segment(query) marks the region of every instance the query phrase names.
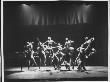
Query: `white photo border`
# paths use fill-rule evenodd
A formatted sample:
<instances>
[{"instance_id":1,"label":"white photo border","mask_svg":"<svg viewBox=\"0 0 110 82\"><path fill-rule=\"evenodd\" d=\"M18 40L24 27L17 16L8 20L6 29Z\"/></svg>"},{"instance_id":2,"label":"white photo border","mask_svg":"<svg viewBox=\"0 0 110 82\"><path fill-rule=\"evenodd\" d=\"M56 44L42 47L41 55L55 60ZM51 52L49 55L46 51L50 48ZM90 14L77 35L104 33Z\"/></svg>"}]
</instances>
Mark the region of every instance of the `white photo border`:
<instances>
[{"instance_id":1,"label":"white photo border","mask_svg":"<svg viewBox=\"0 0 110 82\"><path fill-rule=\"evenodd\" d=\"M1 71L2 69L1 73L2 71L1 75L2 73L1 80L3 82L4 82L4 59L3 46L3 1L61 1L59 0L1 0L1 62L2 66L0 67L2 68ZM110 80L110 73L109 75L110 71L110 59L109 61L110 55L110 23L109 25L110 21L110 18L109 20L110 16L110 6L109 8L110 4L109 0L63 0L66 1L108 1L108 81L100 81L103 82L109 82ZM68 81L58 81L61 82L68 82ZM95 82L101 82L99 81L92 81ZM91 81L85 81L88 82L93 82ZM81 81L76 81L79 82L83 82ZM74 81L70 81L69 82L73 82Z\"/></svg>"}]
</instances>

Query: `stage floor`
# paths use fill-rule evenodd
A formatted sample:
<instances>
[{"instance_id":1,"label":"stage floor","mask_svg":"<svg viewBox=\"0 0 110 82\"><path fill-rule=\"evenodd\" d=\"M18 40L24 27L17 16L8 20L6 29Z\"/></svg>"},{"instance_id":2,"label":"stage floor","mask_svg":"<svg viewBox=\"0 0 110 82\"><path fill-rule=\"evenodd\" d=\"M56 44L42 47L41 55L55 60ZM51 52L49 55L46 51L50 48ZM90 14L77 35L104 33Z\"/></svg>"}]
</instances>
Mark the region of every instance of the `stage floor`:
<instances>
[{"instance_id":1,"label":"stage floor","mask_svg":"<svg viewBox=\"0 0 110 82\"><path fill-rule=\"evenodd\" d=\"M54 70L54 68L52 67L41 67L40 69L37 67L30 67L29 71L27 67L23 67L23 71L21 71L20 67L8 68L5 69L5 73L4 75L5 79L24 79L29 80L27 79L36 80L100 80L98 81L103 80L107 81L108 79L108 67L100 66L86 66L87 71L83 72L77 71L77 67L76 65L74 70L72 70L72 67L70 71L66 70L67 69L63 66L62 66L60 71L58 70Z\"/></svg>"}]
</instances>

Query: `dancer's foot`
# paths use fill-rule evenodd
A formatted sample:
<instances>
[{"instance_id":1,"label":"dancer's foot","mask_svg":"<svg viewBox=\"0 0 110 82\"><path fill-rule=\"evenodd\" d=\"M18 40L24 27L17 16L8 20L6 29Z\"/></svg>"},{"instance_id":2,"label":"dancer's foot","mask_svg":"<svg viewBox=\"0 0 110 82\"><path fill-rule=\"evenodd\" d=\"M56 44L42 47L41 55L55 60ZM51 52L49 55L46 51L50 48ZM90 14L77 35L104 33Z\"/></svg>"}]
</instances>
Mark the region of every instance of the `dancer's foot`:
<instances>
[{"instance_id":1,"label":"dancer's foot","mask_svg":"<svg viewBox=\"0 0 110 82\"><path fill-rule=\"evenodd\" d=\"M81 70L81 72L84 72L86 70Z\"/></svg>"},{"instance_id":2,"label":"dancer's foot","mask_svg":"<svg viewBox=\"0 0 110 82\"><path fill-rule=\"evenodd\" d=\"M83 70L81 68L77 68L79 72L80 71Z\"/></svg>"},{"instance_id":3,"label":"dancer's foot","mask_svg":"<svg viewBox=\"0 0 110 82\"><path fill-rule=\"evenodd\" d=\"M57 68L54 69L57 70Z\"/></svg>"},{"instance_id":4,"label":"dancer's foot","mask_svg":"<svg viewBox=\"0 0 110 82\"><path fill-rule=\"evenodd\" d=\"M70 67L68 67L69 72L70 71Z\"/></svg>"},{"instance_id":5,"label":"dancer's foot","mask_svg":"<svg viewBox=\"0 0 110 82\"><path fill-rule=\"evenodd\" d=\"M74 66L72 68L74 71Z\"/></svg>"}]
</instances>

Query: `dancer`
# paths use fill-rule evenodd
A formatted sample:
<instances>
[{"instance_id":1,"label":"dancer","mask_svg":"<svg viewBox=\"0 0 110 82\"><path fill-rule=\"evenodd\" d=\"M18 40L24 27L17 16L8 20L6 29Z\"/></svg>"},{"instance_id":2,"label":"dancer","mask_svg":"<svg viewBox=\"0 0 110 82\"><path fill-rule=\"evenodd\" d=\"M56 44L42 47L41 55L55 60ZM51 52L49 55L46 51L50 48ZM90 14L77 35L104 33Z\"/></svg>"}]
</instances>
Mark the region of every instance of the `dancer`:
<instances>
[{"instance_id":1,"label":"dancer","mask_svg":"<svg viewBox=\"0 0 110 82\"><path fill-rule=\"evenodd\" d=\"M66 55L63 57L63 60L65 60L64 63L66 68L70 70L71 62L73 63L72 58L73 53L74 49L72 46L72 43L74 43L74 41L70 40L67 38L65 38L66 42L65 41L64 50L66 51L64 51ZM72 63L72 65L73 65L73 64ZM74 68L74 67L73 66L73 68Z\"/></svg>"},{"instance_id":2,"label":"dancer","mask_svg":"<svg viewBox=\"0 0 110 82\"><path fill-rule=\"evenodd\" d=\"M77 62L78 66L77 70L78 69L80 71L85 71L86 70L85 65L85 48L83 48L82 46L80 47L76 50L80 52L79 53L75 61Z\"/></svg>"},{"instance_id":3,"label":"dancer","mask_svg":"<svg viewBox=\"0 0 110 82\"><path fill-rule=\"evenodd\" d=\"M45 46L46 58L46 62L50 60L51 61L52 61L53 53L54 53L53 48L57 48L52 46L58 43L56 43L56 42L51 39L51 37L48 37L48 40L42 44ZM52 63L50 62L49 62L50 64ZM49 58L49 59L48 60L48 58Z\"/></svg>"},{"instance_id":4,"label":"dancer","mask_svg":"<svg viewBox=\"0 0 110 82\"><path fill-rule=\"evenodd\" d=\"M87 38L89 37L85 37L85 42L82 44L83 45L81 46L86 48L85 51L89 48L91 43L95 40L94 37L89 39Z\"/></svg>"},{"instance_id":5,"label":"dancer","mask_svg":"<svg viewBox=\"0 0 110 82\"><path fill-rule=\"evenodd\" d=\"M56 42L51 39L51 36L50 38L49 36L47 41L43 43L43 45L47 44L48 46L51 45L52 46L54 44L58 44Z\"/></svg>"},{"instance_id":6,"label":"dancer","mask_svg":"<svg viewBox=\"0 0 110 82\"><path fill-rule=\"evenodd\" d=\"M46 56L45 52L47 47L45 47L47 46L43 44L39 39L38 37L37 39L38 43L37 47L37 51L39 58L40 62L40 66L41 64L46 65Z\"/></svg>"},{"instance_id":7,"label":"dancer","mask_svg":"<svg viewBox=\"0 0 110 82\"><path fill-rule=\"evenodd\" d=\"M78 63L78 68L77 69L81 71L85 71L86 70L85 65L86 58L87 56L87 52L90 47L90 45L92 42L93 40L94 42L94 37L89 39L88 38L87 36L85 39L86 41L80 46L82 47L77 48L77 51L79 51L79 53L76 59L76 60Z\"/></svg>"},{"instance_id":8,"label":"dancer","mask_svg":"<svg viewBox=\"0 0 110 82\"><path fill-rule=\"evenodd\" d=\"M63 49L61 44L59 43L58 42L58 46L56 46L58 49L56 53L54 53L54 59L53 64L54 62L54 68L60 70L61 66L61 61L64 54L62 51L62 49Z\"/></svg>"},{"instance_id":9,"label":"dancer","mask_svg":"<svg viewBox=\"0 0 110 82\"><path fill-rule=\"evenodd\" d=\"M74 43L74 41L70 40L67 38L65 38L66 41L64 47L68 48L72 46L72 43Z\"/></svg>"},{"instance_id":10,"label":"dancer","mask_svg":"<svg viewBox=\"0 0 110 82\"><path fill-rule=\"evenodd\" d=\"M30 50L34 49L33 48L33 43L35 42L27 42L27 43L26 47Z\"/></svg>"},{"instance_id":11,"label":"dancer","mask_svg":"<svg viewBox=\"0 0 110 82\"><path fill-rule=\"evenodd\" d=\"M25 54L26 52L26 57L28 61L28 71L30 66L31 62L32 61L37 67L37 64L35 60L33 54L34 56L35 51L34 53L33 46L33 42L27 42L27 43L26 47L27 45L27 50L24 51L26 51Z\"/></svg>"}]
</instances>

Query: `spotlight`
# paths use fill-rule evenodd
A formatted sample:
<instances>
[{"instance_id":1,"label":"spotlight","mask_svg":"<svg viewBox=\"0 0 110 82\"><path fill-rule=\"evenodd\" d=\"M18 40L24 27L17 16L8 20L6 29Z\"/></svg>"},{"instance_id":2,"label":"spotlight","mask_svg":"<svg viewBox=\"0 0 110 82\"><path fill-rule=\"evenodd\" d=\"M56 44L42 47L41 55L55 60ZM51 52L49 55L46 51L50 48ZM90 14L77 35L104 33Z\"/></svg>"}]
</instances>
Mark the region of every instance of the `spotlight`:
<instances>
[{"instance_id":1,"label":"spotlight","mask_svg":"<svg viewBox=\"0 0 110 82\"><path fill-rule=\"evenodd\" d=\"M26 4L22 4L22 6L26 6Z\"/></svg>"},{"instance_id":2,"label":"spotlight","mask_svg":"<svg viewBox=\"0 0 110 82\"><path fill-rule=\"evenodd\" d=\"M25 7L26 6L31 6L28 4L23 4L21 5Z\"/></svg>"}]
</instances>

